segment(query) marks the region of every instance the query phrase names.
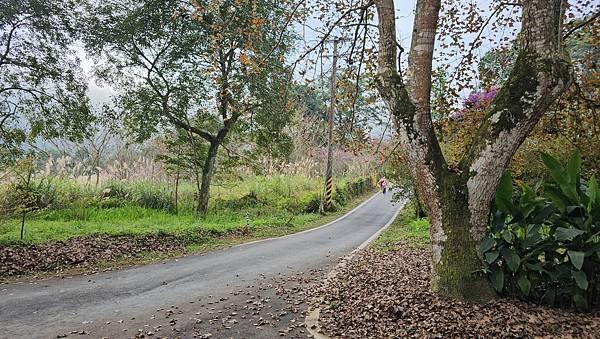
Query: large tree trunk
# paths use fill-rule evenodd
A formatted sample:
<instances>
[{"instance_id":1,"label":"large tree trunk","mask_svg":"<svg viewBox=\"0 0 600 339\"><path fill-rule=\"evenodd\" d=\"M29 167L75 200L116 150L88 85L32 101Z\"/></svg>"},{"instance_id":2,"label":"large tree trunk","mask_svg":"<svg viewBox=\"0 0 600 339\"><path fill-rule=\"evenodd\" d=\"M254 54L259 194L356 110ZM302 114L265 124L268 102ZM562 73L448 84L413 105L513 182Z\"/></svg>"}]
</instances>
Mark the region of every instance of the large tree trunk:
<instances>
[{"instance_id":1,"label":"large tree trunk","mask_svg":"<svg viewBox=\"0 0 600 339\"><path fill-rule=\"evenodd\" d=\"M208 206L210 191L210 187L214 170L218 149L220 145L220 141L214 139L210 144L206 159L202 171L202 176L201 185L199 193L198 200L197 212L205 215L208 210Z\"/></svg>"},{"instance_id":2,"label":"large tree trunk","mask_svg":"<svg viewBox=\"0 0 600 339\"><path fill-rule=\"evenodd\" d=\"M432 248L432 275L431 282L433 290L446 296L458 299L476 302L483 302L495 298L495 293L487 278L482 274L473 274L483 267L478 250L480 239L476 238L470 231L475 226L470 223L471 218L465 178L457 175L447 175L442 183L437 196L431 197L441 208L441 218L430 218L430 229Z\"/></svg>"},{"instance_id":3,"label":"large tree trunk","mask_svg":"<svg viewBox=\"0 0 600 339\"><path fill-rule=\"evenodd\" d=\"M492 201L500 178L512 156L547 108L566 88L571 78L570 67L563 54L561 40L562 0L524 0L520 54L510 78L494 101L465 157L457 167L447 166L432 126L430 106L431 70L440 0L417 0L406 85L396 66L397 61L394 0L376 0L380 36L378 89L393 115L401 144L405 150L418 191L428 213L432 251L432 288L445 296L479 302L493 298L495 294L488 280L474 273L484 266L478 246L485 234Z\"/></svg>"}]
</instances>

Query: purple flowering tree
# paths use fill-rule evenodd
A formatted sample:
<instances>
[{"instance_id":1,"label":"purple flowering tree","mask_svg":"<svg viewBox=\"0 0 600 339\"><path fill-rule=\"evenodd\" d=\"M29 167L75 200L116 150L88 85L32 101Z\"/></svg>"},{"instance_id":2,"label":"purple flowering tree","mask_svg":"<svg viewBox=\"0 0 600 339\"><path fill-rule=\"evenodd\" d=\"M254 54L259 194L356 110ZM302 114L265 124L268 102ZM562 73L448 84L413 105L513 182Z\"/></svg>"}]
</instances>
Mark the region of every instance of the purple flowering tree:
<instances>
[{"instance_id":1,"label":"purple flowering tree","mask_svg":"<svg viewBox=\"0 0 600 339\"><path fill-rule=\"evenodd\" d=\"M472 93L463 100L461 109L455 112L450 117L455 120L463 120L465 116L474 111L484 111L488 109L491 103L496 96L498 89L494 87L486 90Z\"/></svg>"}]
</instances>

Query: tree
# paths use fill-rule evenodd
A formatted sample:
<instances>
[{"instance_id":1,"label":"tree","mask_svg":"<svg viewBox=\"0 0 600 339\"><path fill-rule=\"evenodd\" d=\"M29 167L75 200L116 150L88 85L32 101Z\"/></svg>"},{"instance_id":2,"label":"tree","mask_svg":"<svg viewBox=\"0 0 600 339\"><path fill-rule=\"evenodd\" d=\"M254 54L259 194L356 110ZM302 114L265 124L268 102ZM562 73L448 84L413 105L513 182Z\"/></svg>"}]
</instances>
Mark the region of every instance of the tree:
<instances>
[{"instance_id":1,"label":"tree","mask_svg":"<svg viewBox=\"0 0 600 339\"><path fill-rule=\"evenodd\" d=\"M565 54L562 43L563 0L523 0L520 44L517 59L508 79L499 91L466 153L457 166L449 166L444 158L432 124L430 102L432 61L441 0L417 0L406 82L397 67L396 34L394 0L376 0L380 36L378 80L379 91L395 118L396 126L421 198L428 212L432 247L432 288L445 296L474 301L484 301L494 297L495 293L485 277L473 273L482 267L481 254L478 247L485 234L492 201L502 174L513 154L549 106L568 87L572 77L572 67Z\"/></svg>"},{"instance_id":2,"label":"tree","mask_svg":"<svg viewBox=\"0 0 600 339\"><path fill-rule=\"evenodd\" d=\"M575 70L574 80L571 85L556 101L543 116L510 161L510 170L515 179L533 185L546 175L546 168L539 155L543 151L565 162L576 152L582 153L582 176L590 176L600 170L600 149L596 146L600 143L598 113L595 107L600 89L594 84L599 74L594 61L598 60L597 41L591 38L600 26L600 22L585 27L576 34L567 35L565 46ZM434 123L447 161L457 163L477 131L497 92L497 87L508 79L516 58L518 41L511 41L508 47L501 49L493 49L484 54L478 65L480 76L484 90L477 90L464 99L460 110L454 112L450 118L436 121L434 116ZM583 22L583 19L573 19L574 22Z\"/></svg>"},{"instance_id":3,"label":"tree","mask_svg":"<svg viewBox=\"0 0 600 339\"><path fill-rule=\"evenodd\" d=\"M14 160L23 151L22 142L33 141L38 137L80 139L84 134L93 117L89 110L86 92L87 84L79 66L79 61L71 47L78 35L76 25L80 17L82 6L74 1L63 1L10 0L3 1L0 10L0 164Z\"/></svg>"},{"instance_id":4,"label":"tree","mask_svg":"<svg viewBox=\"0 0 600 339\"><path fill-rule=\"evenodd\" d=\"M378 94L374 88L368 82L367 75L362 75L358 82L350 67L339 71L342 74L338 76L337 87L336 112L334 128L336 144L357 152L368 144L369 135L374 128L386 125L381 113L384 108L381 103L377 102ZM300 103L305 106L301 110L305 111L305 115L327 122L327 103L330 99L331 94L330 90L331 84L329 77L317 78L312 85L298 85L293 89Z\"/></svg>"},{"instance_id":5,"label":"tree","mask_svg":"<svg viewBox=\"0 0 600 339\"><path fill-rule=\"evenodd\" d=\"M326 120L326 115L327 107L325 101L326 91L322 89L328 86L320 83L320 80L318 85L312 84L298 84L293 87L293 94L297 100L298 104L303 106L303 115L317 118L320 120Z\"/></svg>"},{"instance_id":6,"label":"tree","mask_svg":"<svg viewBox=\"0 0 600 339\"><path fill-rule=\"evenodd\" d=\"M87 39L88 50L93 54L102 54L106 59L103 67L98 69L98 75L123 89L118 98L123 111L126 125L142 140L161 132L164 127L182 129L204 140L208 145L202 169L202 177L197 210L201 213L207 212L210 187L219 148L242 121L253 121L253 113L269 102L281 102L282 92L271 89L287 82L288 75L282 64L289 47L289 36L285 22L288 9L286 1L274 5L269 1L227 1L207 0L203 1L155 0L142 1L124 0L111 0L99 5L90 21L90 35ZM284 108L271 113L284 112Z\"/></svg>"}]
</instances>

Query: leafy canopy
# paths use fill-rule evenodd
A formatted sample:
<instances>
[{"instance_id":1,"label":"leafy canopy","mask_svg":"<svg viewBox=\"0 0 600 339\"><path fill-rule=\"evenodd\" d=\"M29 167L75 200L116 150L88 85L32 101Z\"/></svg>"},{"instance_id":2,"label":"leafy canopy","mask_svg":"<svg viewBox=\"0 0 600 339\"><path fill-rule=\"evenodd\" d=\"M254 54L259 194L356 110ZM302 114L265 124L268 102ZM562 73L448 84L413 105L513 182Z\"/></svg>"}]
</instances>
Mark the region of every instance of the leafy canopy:
<instances>
[{"instance_id":1,"label":"leafy canopy","mask_svg":"<svg viewBox=\"0 0 600 339\"><path fill-rule=\"evenodd\" d=\"M19 156L23 149L22 143L34 141L38 137L51 138L60 137L77 140L84 136L87 127L93 119L89 109L86 92L87 84L72 46L78 36L83 7L79 1L8 0L1 3L0 10L0 165Z\"/></svg>"},{"instance_id":2,"label":"leafy canopy","mask_svg":"<svg viewBox=\"0 0 600 339\"><path fill-rule=\"evenodd\" d=\"M143 2L128 0L103 1L96 9L97 14L90 19L86 46L90 54L98 56L100 63L96 74L119 89L118 101L123 112L126 125L142 140L166 129L185 128L208 140L213 136L230 120L252 121L253 114L269 106L268 113L282 112L282 89L287 77L283 64L289 45L289 35L280 32L287 9L285 2L275 6L267 1L198 1L152 0ZM280 105L273 109L274 102Z\"/></svg>"}]
</instances>

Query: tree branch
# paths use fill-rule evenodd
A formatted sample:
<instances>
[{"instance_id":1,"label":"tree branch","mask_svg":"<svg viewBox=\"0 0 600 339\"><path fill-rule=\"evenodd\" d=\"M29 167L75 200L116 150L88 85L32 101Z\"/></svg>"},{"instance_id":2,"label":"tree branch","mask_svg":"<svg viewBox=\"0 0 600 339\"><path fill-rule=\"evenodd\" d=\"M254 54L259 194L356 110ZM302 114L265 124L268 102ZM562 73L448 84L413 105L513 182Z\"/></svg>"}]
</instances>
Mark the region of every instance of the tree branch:
<instances>
[{"instance_id":1,"label":"tree branch","mask_svg":"<svg viewBox=\"0 0 600 339\"><path fill-rule=\"evenodd\" d=\"M466 58L472 56L473 50L475 49L476 43L480 39L484 29L490 23L492 18L502 9L507 6L521 6L521 3L515 3L501 2L488 17L479 30L478 34L475 38L471 43L470 48L468 52L462 56L461 60L455 69L459 70L463 64ZM455 75L459 73L457 72Z\"/></svg>"},{"instance_id":2,"label":"tree branch","mask_svg":"<svg viewBox=\"0 0 600 339\"><path fill-rule=\"evenodd\" d=\"M359 94L360 88L360 77L362 66L364 59L364 53L366 42L367 29L366 25L365 25L362 43L361 55L359 61L355 85L355 92L353 97L351 109L352 113L351 115L350 130L350 137L352 138L354 127L356 111L356 102Z\"/></svg>"},{"instance_id":3,"label":"tree branch","mask_svg":"<svg viewBox=\"0 0 600 339\"><path fill-rule=\"evenodd\" d=\"M298 9L306 0L300 0L293 8L291 13L289 14L284 23L284 25L280 32L278 39L276 43L267 55L258 62L257 65L259 66L266 62L277 49L281 44L285 35L285 33L294 16Z\"/></svg>"},{"instance_id":4,"label":"tree branch","mask_svg":"<svg viewBox=\"0 0 600 339\"><path fill-rule=\"evenodd\" d=\"M6 44L6 48L5 50L0 57L0 65L1 67L4 63L10 51L12 40L12 39L17 28L21 26L24 21L31 17L31 15L27 15L29 16L25 16L19 20L15 23L11 23L12 27L9 32Z\"/></svg>"},{"instance_id":5,"label":"tree branch","mask_svg":"<svg viewBox=\"0 0 600 339\"><path fill-rule=\"evenodd\" d=\"M130 40L132 45L138 56L147 62L149 66L142 62L141 65L147 70L146 79L148 83L155 92L161 99L165 96L156 85L153 80L151 76L160 55L160 53L151 61L145 54L137 45L135 41L135 37L132 35ZM161 52L166 50L166 46ZM163 80L166 84L166 79L165 81L163 77ZM167 89L168 92L168 86Z\"/></svg>"},{"instance_id":6,"label":"tree branch","mask_svg":"<svg viewBox=\"0 0 600 339\"><path fill-rule=\"evenodd\" d=\"M588 19L579 24L572 28L567 32L563 35L562 39L565 40L571 35L578 30L591 23L599 17L600 17L600 11L599 11L594 14Z\"/></svg>"},{"instance_id":7,"label":"tree branch","mask_svg":"<svg viewBox=\"0 0 600 339\"><path fill-rule=\"evenodd\" d=\"M318 47L324 43L329 37L333 31L344 18L351 13L357 11L366 9L372 6L375 2L375 0L371 0L363 5L351 8L345 11L328 29L318 43L313 46L303 53L300 57L296 59L293 65L295 65L301 60L302 60L311 53Z\"/></svg>"},{"instance_id":8,"label":"tree branch","mask_svg":"<svg viewBox=\"0 0 600 339\"><path fill-rule=\"evenodd\" d=\"M180 120L169 112L166 112L167 117L172 124L179 128L197 135L201 137L209 142L213 142L215 138L212 134L185 122Z\"/></svg>"}]
</instances>

